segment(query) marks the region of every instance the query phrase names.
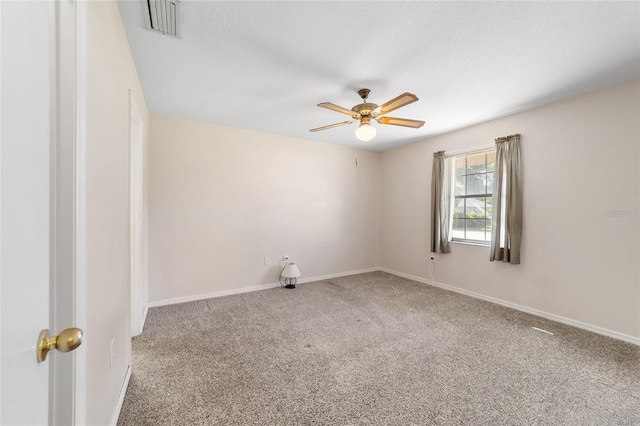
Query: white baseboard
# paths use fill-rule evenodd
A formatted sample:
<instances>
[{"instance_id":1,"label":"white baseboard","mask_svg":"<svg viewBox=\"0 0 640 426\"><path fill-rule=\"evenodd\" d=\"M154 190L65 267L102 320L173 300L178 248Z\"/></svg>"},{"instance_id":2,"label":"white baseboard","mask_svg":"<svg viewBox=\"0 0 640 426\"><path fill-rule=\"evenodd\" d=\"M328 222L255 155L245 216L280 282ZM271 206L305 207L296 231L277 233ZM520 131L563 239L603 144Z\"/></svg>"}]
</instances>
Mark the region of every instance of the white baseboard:
<instances>
[{"instance_id":1,"label":"white baseboard","mask_svg":"<svg viewBox=\"0 0 640 426\"><path fill-rule=\"evenodd\" d=\"M151 302L148 305L149 308L157 307L176 304L200 300L225 296L274 288L280 285L279 283L272 283L268 284L244 287L237 289L223 290L209 293L187 296L174 298Z\"/></svg>"},{"instance_id":2,"label":"white baseboard","mask_svg":"<svg viewBox=\"0 0 640 426\"><path fill-rule=\"evenodd\" d=\"M130 379L131 375L131 366L128 366L127 370L116 404L111 420L109 424L111 426L117 426L117 422L120 414Z\"/></svg>"},{"instance_id":3,"label":"white baseboard","mask_svg":"<svg viewBox=\"0 0 640 426\"><path fill-rule=\"evenodd\" d=\"M355 270L339 273L313 277L303 279L296 282L300 283L305 283L336 278L347 276L360 274L365 273L380 271L379 267L370 268Z\"/></svg>"},{"instance_id":4,"label":"white baseboard","mask_svg":"<svg viewBox=\"0 0 640 426\"><path fill-rule=\"evenodd\" d=\"M433 281L424 278L409 274L408 274L386 268L379 267L378 270L398 276L405 278L422 283L427 284L434 286L437 286L437 283Z\"/></svg>"},{"instance_id":5,"label":"white baseboard","mask_svg":"<svg viewBox=\"0 0 640 426\"><path fill-rule=\"evenodd\" d=\"M539 310L478 293L446 284L432 281L427 279L384 268L379 268L379 270L395 275L458 293L478 299L486 301L500 305L537 316L586 330L592 332L640 346L640 338L589 324Z\"/></svg>"},{"instance_id":6,"label":"white baseboard","mask_svg":"<svg viewBox=\"0 0 640 426\"><path fill-rule=\"evenodd\" d=\"M381 267L373 267L364 269L307 278L298 281L299 284L358 274L379 271L384 272L436 287L500 305L558 322L640 346L640 338L567 318L518 304L446 284L441 283L417 276ZM162 300L149 303L147 307L156 307L212 298L279 287L279 283L266 284L216 292Z\"/></svg>"},{"instance_id":7,"label":"white baseboard","mask_svg":"<svg viewBox=\"0 0 640 426\"><path fill-rule=\"evenodd\" d=\"M148 312L149 307L148 303L145 307L141 320L141 332L143 332Z\"/></svg>"},{"instance_id":8,"label":"white baseboard","mask_svg":"<svg viewBox=\"0 0 640 426\"><path fill-rule=\"evenodd\" d=\"M161 300L148 303L148 308L182 303L206 299L263 290L273 288L280 286L280 283L269 283L260 285L245 287L202 294L181 297ZM296 282L300 284L311 282L370 272L374 272L381 269L377 267L351 271L327 275L300 279Z\"/></svg>"}]
</instances>

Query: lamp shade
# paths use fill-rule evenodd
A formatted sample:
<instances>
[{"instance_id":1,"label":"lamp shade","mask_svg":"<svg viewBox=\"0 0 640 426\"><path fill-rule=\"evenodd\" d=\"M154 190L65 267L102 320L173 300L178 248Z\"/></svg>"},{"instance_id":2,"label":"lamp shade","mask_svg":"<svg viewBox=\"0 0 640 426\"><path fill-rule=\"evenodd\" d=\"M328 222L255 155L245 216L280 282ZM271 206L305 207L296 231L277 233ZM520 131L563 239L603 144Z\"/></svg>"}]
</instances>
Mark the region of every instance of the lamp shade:
<instances>
[{"instance_id":1,"label":"lamp shade","mask_svg":"<svg viewBox=\"0 0 640 426\"><path fill-rule=\"evenodd\" d=\"M358 140L365 141L365 142L371 140L376 134L376 128L372 126L368 123L363 123L356 129L355 134Z\"/></svg>"},{"instance_id":2,"label":"lamp shade","mask_svg":"<svg viewBox=\"0 0 640 426\"><path fill-rule=\"evenodd\" d=\"M296 263L288 263L285 267L281 275L284 277L291 278L295 278L300 276L301 275L300 271L297 266Z\"/></svg>"}]
</instances>

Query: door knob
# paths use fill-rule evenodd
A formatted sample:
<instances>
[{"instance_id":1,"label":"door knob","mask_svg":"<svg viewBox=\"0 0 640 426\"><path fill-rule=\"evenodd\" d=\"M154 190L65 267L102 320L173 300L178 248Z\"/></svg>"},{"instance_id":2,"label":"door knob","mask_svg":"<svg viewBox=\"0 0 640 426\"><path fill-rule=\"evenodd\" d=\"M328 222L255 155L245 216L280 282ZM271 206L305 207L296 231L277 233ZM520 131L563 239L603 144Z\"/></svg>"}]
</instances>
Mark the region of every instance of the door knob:
<instances>
[{"instance_id":1,"label":"door knob","mask_svg":"<svg viewBox=\"0 0 640 426\"><path fill-rule=\"evenodd\" d=\"M49 330L45 329L40 332L36 349L38 362L42 362L46 360L47 355L50 350L56 349L62 352L71 352L82 344L83 331L78 328L69 328L64 330L57 336L49 336Z\"/></svg>"}]
</instances>

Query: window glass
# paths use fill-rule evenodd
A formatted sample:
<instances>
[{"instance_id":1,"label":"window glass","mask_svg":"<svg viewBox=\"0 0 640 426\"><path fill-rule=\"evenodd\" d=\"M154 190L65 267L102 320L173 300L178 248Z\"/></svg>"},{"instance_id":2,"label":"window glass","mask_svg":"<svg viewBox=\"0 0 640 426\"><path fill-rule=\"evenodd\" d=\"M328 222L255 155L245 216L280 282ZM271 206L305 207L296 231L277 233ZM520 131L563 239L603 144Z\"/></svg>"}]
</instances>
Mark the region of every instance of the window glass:
<instances>
[{"instance_id":1,"label":"window glass","mask_svg":"<svg viewBox=\"0 0 640 426\"><path fill-rule=\"evenodd\" d=\"M486 183L487 177L486 173L478 173L474 174L470 174L466 176L466 194L469 195L482 194L486 194Z\"/></svg>"},{"instance_id":2,"label":"window glass","mask_svg":"<svg viewBox=\"0 0 640 426\"><path fill-rule=\"evenodd\" d=\"M460 176L455 177L455 195L465 195L466 192L465 187L465 180L466 180L464 175Z\"/></svg>"},{"instance_id":3,"label":"window glass","mask_svg":"<svg viewBox=\"0 0 640 426\"><path fill-rule=\"evenodd\" d=\"M451 210L452 218L452 240L486 243L490 242L491 234L492 200L493 183L495 164L495 150L487 150L489 151L475 152L454 157L454 169L455 179L453 179L453 206Z\"/></svg>"},{"instance_id":4,"label":"window glass","mask_svg":"<svg viewBox=\"0 0 640 426\"><path fill-rule=\"evenodd\" d=\"M466 158L467 167L466 168L466 174L485 173L486 171L486 153L482 152L477 154L468 155Z\"/></svg>"},{"instance_id":5,"label":"window glass","mask_svg":"<svg viewBox=\"0 0 640 426\"><path fill-rule=\"evenodd\" d=\"M465 199L455 199L454 204L455 204L453 214L454 219L458 218L462 219L464 218L466 214L465 209Z\"/></svg>"},{"instance_id":6,"label":"window glass","mask_svg":"<svg viewBox=\"0 0 640 426\"><path fill-rule=\"evenodd\" d=\"M486 197L485 200L485 215L487 219L491 219L492 217L492 198L490 197Z\"/></svg>"},{"instance_id":7,"label":"window glass","mask_svg":"<svg viewBox=\"0 0 640 426\"><path fill-rule=\"evenodd\" d=\"M495 150L493 151L487 152L487 171L489 172L493 172L495 168Z\"/></svg>"},{"instance_id":8,"label":"window glass","mask_svg":"<svg viewBox=\"0 0 640 426\"><path fill-rule=\"evenodd\" d=\"M453 222L452 234L452 238L457 239L464 239L465 233L464 225L465 221L464 219L454 219Z\"/></svg>"},{"instance_id":9,"label":"window glass","mask_svg":"<svg viewBox=\"0 0 640 426\"><path fill-rule=\"evenodd\" d=\"M455 160L455 175L458 176L464 175L466 166L465 157L457 157Z\"/></svg>"},{"instance_id":10,"label":"window glass","mask_svg":"<svg viewBox=\"0 0 640 426\"><path fill-rule=\"evenodd\" d=\"M486 192L487 194L491 194L493 190L493 183L494 173L492 172L486 174Z\"/></svg>"}]
</instances>

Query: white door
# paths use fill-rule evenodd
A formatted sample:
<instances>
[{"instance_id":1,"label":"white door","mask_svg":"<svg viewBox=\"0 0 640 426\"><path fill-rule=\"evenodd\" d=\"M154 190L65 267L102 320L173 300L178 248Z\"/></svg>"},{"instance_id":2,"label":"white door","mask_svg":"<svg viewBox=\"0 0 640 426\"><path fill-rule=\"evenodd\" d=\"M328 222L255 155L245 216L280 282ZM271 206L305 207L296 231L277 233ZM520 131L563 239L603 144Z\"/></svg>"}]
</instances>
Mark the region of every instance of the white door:
<instances>
[{"instance_id":1,"label":"white door","mask_svg":"<svg viewBox=\"0 0 640 426\"><path fill-rule=\"evenodd\" d=\"M73 266L77 251L76 219L75 144L67 139L70 134L75 141L75 52L72 61L62 61L60 56L76 49L76 39L61 31L61 15L74 20L75 3L65 0L59 3L0 1L0 318L0 425L17 425L76 424L85 406L77 406L77 401L84 401L76 393L76 383L82 382L82 371L79 376L77 365L84 365L75 355L50 352L44 362L36 360L36 342L41 329L49 329L52 336L63 330L55 328L67 318L76 318L76 308L82 302L76 299L75 277L78 265ZM72 77L64 67L74 69ZM60 282L63 278L67 281L63 286Z\"/></svg>"}]
</instances>

